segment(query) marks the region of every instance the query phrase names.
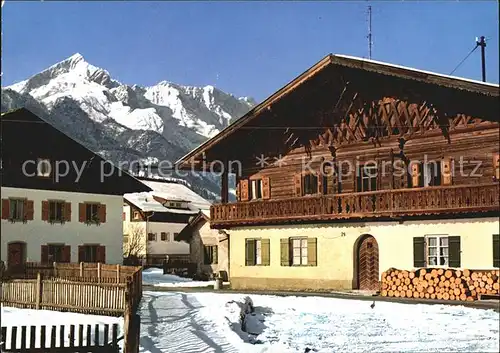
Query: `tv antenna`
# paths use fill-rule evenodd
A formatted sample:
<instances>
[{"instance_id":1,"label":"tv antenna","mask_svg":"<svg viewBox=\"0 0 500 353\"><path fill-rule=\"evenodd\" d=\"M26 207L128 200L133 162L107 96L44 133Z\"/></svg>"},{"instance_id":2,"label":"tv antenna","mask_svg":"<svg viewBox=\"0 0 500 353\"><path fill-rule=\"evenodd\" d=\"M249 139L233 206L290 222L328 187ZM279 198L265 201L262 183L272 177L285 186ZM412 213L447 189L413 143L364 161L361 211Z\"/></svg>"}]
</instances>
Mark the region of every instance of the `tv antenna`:
<instances>
[{"instance_id":1,"label":"tv antenna","mask_svg":"<svg viewBox=\"0 0 500 353\"><path fill-rule=\"evenodd\" d=\"M368 41L369 59L373 58L372 57L372 7L370 6L368 6L368 36L367 34Z\"/></svg>"}]
</instances>

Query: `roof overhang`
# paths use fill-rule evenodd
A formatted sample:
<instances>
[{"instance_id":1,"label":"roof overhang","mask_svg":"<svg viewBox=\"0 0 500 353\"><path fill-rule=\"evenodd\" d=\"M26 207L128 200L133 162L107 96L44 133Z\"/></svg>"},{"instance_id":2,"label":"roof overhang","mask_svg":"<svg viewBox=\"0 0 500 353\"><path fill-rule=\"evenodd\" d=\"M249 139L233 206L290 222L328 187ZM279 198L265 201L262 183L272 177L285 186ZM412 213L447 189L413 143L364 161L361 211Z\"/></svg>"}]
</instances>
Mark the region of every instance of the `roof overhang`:
<instances>
[{"instance_id":1,"label":"roof overhang","mask_svg":"<svg viewBox=\"0 0 500 353\"><path fill-rule=\"evenodd\" d=\"M209 219L201 210L179 233L175 238L174 240L179 241L183 241L188 242L190 241L192 236L192 232L194 228L199 222L203 220L204 221L209 222Z\"/></svg>"},{"instance_id":2,"label":"roof overhang","mask_svg":"<svg viewBox=\"0 0 500 353\"><path fill-rule=\"evenodd\" d=\"M370 60L340 55L334 55L330 54L325 57L272 95L235 122L224 129L215 136L202 144L178 160L175 164L177 169L203 170L200 164L204 157L205 153L239 130L243 128L255 119L264 113L272 110L274 105L306 82L327 69L335 66L344 67L381 74L387 76L391 76L407 80L417 81L431 85L444 87L456 90L468 91L479 96L485 96L494 98L499 96L499 85L450 76L443 75L436 73Z\"/></svg>"}]
</instances>

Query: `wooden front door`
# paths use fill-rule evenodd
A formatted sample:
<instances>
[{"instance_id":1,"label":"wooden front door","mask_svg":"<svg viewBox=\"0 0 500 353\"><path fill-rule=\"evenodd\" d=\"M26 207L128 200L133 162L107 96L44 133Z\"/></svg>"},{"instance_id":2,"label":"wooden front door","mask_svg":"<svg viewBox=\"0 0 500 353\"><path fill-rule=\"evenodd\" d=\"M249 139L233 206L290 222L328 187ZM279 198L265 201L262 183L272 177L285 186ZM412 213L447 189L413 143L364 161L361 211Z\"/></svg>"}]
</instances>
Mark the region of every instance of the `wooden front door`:
<instances>
[{"instance_id":1,"label":"wooden front door","mask_svg":"<svg viewBox=\"0 0 500 353\"><path fill-rule=\"evenodd\" d=\"M378 245L374 237L369 235L363 237L359 242L357 259L358 263L358 289L363 290L379 290L379 256Z\"/></svg>"},{"instance_id":2,"label":"wooden front door","mask_svg":"<svg viewBox=\"0 0 500 353\"><path fill-rule=\"evenodd\" d=\"M13 243L9 243L8 246L8 265L9 267L14 266L18 266L24 264L26 261L26 244L22 242L15 242Z\"/></svg>"}]
</instances>

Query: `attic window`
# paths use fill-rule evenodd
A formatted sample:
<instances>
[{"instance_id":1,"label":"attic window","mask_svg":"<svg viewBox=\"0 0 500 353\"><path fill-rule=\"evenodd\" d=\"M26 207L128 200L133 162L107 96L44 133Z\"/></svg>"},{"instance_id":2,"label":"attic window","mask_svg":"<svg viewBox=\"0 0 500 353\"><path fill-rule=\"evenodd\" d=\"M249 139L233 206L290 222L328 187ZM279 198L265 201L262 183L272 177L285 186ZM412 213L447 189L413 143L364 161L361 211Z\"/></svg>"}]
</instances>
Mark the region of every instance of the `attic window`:
<instances>
[{"instance_id":1,"label":"attic window","mask_svg":"<svg viewBox=\"0 0 500 353\"><path fill-rule=\"evenodd\" d=\"M140 213L138 211L134 211L133 214L133 219L135 220L139 220L140 218Z\"/></svg>"},{"instance_id":2,"label":"attic window","mask_svg":"<svg viewBox=\"0 0 500 353\"><path fill-rule=\"evenodd\" d=\"M37 176L42 177L50 177L51 173L51 164L49 159L38 159L37 164Z\"/></svg>"}]
</instances>

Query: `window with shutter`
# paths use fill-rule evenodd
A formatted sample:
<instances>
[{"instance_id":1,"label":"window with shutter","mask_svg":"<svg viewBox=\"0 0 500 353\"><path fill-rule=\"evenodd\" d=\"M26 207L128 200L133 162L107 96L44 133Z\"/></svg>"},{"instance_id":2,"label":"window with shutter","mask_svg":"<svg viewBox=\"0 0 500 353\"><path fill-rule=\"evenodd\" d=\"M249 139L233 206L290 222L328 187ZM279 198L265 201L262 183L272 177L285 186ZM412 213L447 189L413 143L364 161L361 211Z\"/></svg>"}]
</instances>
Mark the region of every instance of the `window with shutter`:
<instances>
[{"instance_id":1,"label":"window with shutter","mask_svg":"<svg viewBox=\"0 0 500 353\"><path fill-rule=\"evenodd\" d=\"M308 260L307 264L310 266L317 266L317 238L308 238L307 241L307 252Z\"/></svg>"},{"instance_id":2,"label":"window with shutter","mask_svg":"<svg viewBox=\"0 0 500 353\"><path fill-rule=\"evenodd\" d=\"M457 268L461 267L461 241L460 236L449 236L448 238L449 256L449 267L453 267Z\"/></svg>"},{"instance_id":3,"label":"window with shutter","mask_svg":"<svg viewBox=\"0 0 500 353\"><path fill-rule=\"evenodd\" d=\"M240 193L241 201L248 201L249 199L249 183L248 179L241 179L240 182Z\"/></svg>"},{"instance_id":4,"label":"window with shutter","mask_svg":"<svg viewBox=\"0 0 500 353\"><path fill-rule=\"evenodd\" d=\"M290 266L290 250L289 252L290 246L289 248L290 240L287 238L283 238L285 239L280 239L280 254L281 266Z\"/></svg>"},{"instance_id":5,"label":"window with shutter","mask_svg":"<svg viewBox=\"0 0 500 353\"><path fill-rule=\"evenodd\" d=\"M294 176L294 192L296 197L302 196L302 176L301 174L297 174L295 175Z\"/></svg>"},{"instance_id":6,"label":"window with shutter","mask_svg":"<svg viewBox=\"0 0 500 353\"><path fill-rule=\"evenodd\" d=\"M251 180L250 181L250 187L249 194L250 192L249 198L253 200L256 199L262 199L263 197L263 187L262 180L260 179L253 179Z\"/></svg>"},{"instance_id":7,"label":"window with shutter","mask_svg":"<svg viewBox=\"0 0 500 353\"><path fill-rule=\"evenodd\" d=\"M81 245L79 245L78 248L78 262L86 262L85 259L86 258L85 247Z\"/></svg>"},{"instance_id":8,"label":"window with shutter","mask_svg":"<svg viewBox=\"0 0 500 353\"><path fill-rule=\"evenodd\" d=\"M8 219L10 214L10 203L9 199L2 199L2 219Z\"/></svg>"},{"instance_id":9,"label":"window with shutter","mask_svg":"<svg viewBox=\"0 0 500 353\"><path fill-rule=\"evenodd\" d=\"M269 265L270 260L269 255L270 257L269 248L269 239L263 239L257 238L259 239L245 239L245 252L246 256L245 260L246 266L265 265Z\"/></svg>"},{"instance_id":10,"label":"window with shutter","mask_svg":"<svg viewBox=\"0 0 500 353\"><path fill-rule=\"evenodd\" d=\"M310 195L317 194L319 189L319 186L318 181L319 183L318 175L313 173L308 173L302 176L302 194L305 195Z\"/></svg>"},{"instance_id":11,"label":"window with shutter","mask_svg":"<svg viewBox=\"0 0 500 353\"><path fill-rule=\"evenodd\" d=\"M442 184L445 185L452 185L453 169L453 162L451 158L444 158L442 162L441 170L442 174Z\"/></svg>"},{"instance_id":12,"label":"window with shutter","mask_svg":"<svg viewBox=\"0 0 500 353\"><path fill-rule=\"evenodd\" d=\"M51 222L64 222L65 220L64 214L66 209L65 202L61 201L48 201L48 221Z\"/></svg>"},{"instance_id":13,"label":"window with shutter","mask_svg":"<svg viewBox=\"0 0 500 353\"><path fill-rule=\"evenodd\" d=\"M495 153L494 155L493 153L493 160L494 178L497 182L498 181L500 180L500 155L499 153Z\"/></svg>"},{"instance_id":14,"label":"window with shutter","mask_svg":"<svg viewBox=\"0 0 500 353\"><path fill-rule=\"evenodd\" d=\"M79 222L84 223L86 222L86 204L84 203L79 203Z\"/></svg>"},{"instance_id":15,"label":"window with shutter","mask_svg":"<svg viewBox=\"0 0 500 353\"><path fill-rule=\"evenodd\" d=\"M9 220L13 222L21 222L25 220L25 204L26 200L24 199L10 199L9 212Z\"/></svg>"},{"instance_id":16,"label":"window with shutter","mask_svg":"<svg viewBox=\"0 0 500 353\"><path fill-rule=\"evenodd\" d=\"M46 245L41 245L41 262L44 263L48 263L49 261L48 246Z\"/></svg>"},{"instance_id":17,"label":"window with shutter","mask_svg":"<svg viewBox=\"0 0 500 353\"><path fill-rule=\"evenodd\" d=\"M421 268L425 267L425 238L423 237L417 237L413 238L413 255L414 253L413 266L416 268Z\"/></svg>"},{"instance_id":18,"label":"window with shutter","mask_svg":"<svg viewBox=\"0 0 500 353\"><path fill-rule=\"evenodd\" d=\"M265 199L270 199L271 194L270 185L270 178L268 177L263 177L262 180L262 198Z\"/></svg>"},{"instance_id":19,"label":"window with shutter","mask_svg":"<svg viewBox=\"0 0 500 353\"><path fill-rule=\"evenodd\" d=\"M96 253L97 258L97 262L104 263L106 263L106 247L101 245L97 246L97 255Z\"/></svg>"},{"instance_id":20,"label":"window with shutter","mask_svg":"<svg viewBox=\"0 0 500 353\"><path fill-rule=\"evenodd\" d=\"M377 183L378 169L377 165L362 165L358 166L357 177L357 187L356 185L357 192L373 191L377 191Z\"/></svg>"},{"instance_id":21,"label":"window with shutter","mask_svg":"<svg viewBox=\"0 0 500 353\"><path fill-rule=\"evenodd\" d=\"M218 251L217 246L211 245L204 245L204 264L207 265L217 264Z\"/></svg>"},{"instance_id":22,"label":"window with shutter","mask_svg":"<svg viewBox=\"0 0 500 353\"><path fill-rule=\"evenodd\" d=\"M325 175L325 171L323 165L324 164L322 164L316 176L317 178L317 189L316 193L321 195L322 194L326 194L326 190L324 189L326 186L327 180L326 182Z\"/></svg>"},{"instance_id":23,"label":"window with shutter","mask_svg":"<svg viewBox=\"0 0 500 353\"><path fill-rule=\"evenodd\" d=\"M104 204L99 204L98 207L98 218L100 223L106 223L106 205Z\"/></svg>"},{"instance_id":24,"label":"window with shutter","mask_svg":"<svg viewBox=\"0 0 500 353\"><path fill-rule=\"evenodd\" d=\"M33 220L34 218L34 201L32 200L26 200L25 203L25 207L26 209L25 214L26 220Z\"/></svg>"},{"instance_id":25,"label":"window with shutter","mask_svg":"<svg viewBox=\"0 0 500 353\"><path fill-rule=\"evenodd\" d=\"M37 161L37 176L39 177L48 178L51 176L52 168L51 160L47 159L38 158Z\"/></svg>"},{"instance_id":26,"label":"window with shutter","mask_svg":"<svg viewBox=\"0 0 500 353\"><path fill-rule=\"evenodd\" d=\"M290 238L291 252L292 257L291 258L291 264L295 266L299 266L308 265L308 258L309 260L308 251L308 238Z\"/></svg>"},{"instance_id":27,"label":"window with shutter","mask_svg":"<svg viewBox=\"0 0 500 353\"><path fill-rule=\"evenodd\" d=\"M265 266L269 266L270 264L270 239L261 239L261 265Z\"/></svg>"},{"instance_id":28,"label":"window with shutter","mask_svg":"<svg viewBox=\"0 0 500 353\"><path fill-rule=\"evenodd\" d=\"M246 266L254 266L256 263L255 259L256 253L256 243L254 239L246 239L245 242L245 262Z\"/></svg>"},{"instance_id":29,"label":"window with shutter","mask_svg":"<svg viewBox=\"0 0 500 353\"><path fill-rule=\"evenodd\" d=\"M99 214L99 204L97 203L85 203L85 223L90 224L96 224L100 223Z\"/></svg>"},{"instance_id":30,"label":"window with shutter","mask_svg":"<svg viewBox=\"0 0 500 353\"><path fill-rule=\"evenodd\" d=\"M92 263L100 262L99 259L99 245L82 245L84 246L79 246L79 262L83 262Z\"/></svg>"},{"instance_id":31,"label":"window with shutter","mask_svg":"<svg viewBox=\"0 0 500 353\"><path fill-rule=\"evenodd\" d=\"M450 266L449 239L448 235L426 235L425 239L426 251L426 267L437 267L441 266L445 267Z\"/></svg>"},{"instance_id":32,"label":"window with shutter","mask_svg":"<svg viewBox=\"0 0 500 353\"><path fill-rule=\"evenodd\" d=\"M148 233L148 241L153 242L151 241L155 241L157 240L157 236L156 233Z\"/></svg>"},{"instance_id":33,"label":"window with shutter","mask_svg":"<svg viewBox=\"0 0 500 353\"><path fill-rule=\"evenodd\" d=\"M493 237L493 267L500 267L500 234L494 234Z\"/></svg>"},{"instance_id":34,"label":"window with shutter","mask_svg":"<svg viewBox=\"0 0 500 353\"><path fill-rule=\"evenodd\" d=\"M70 262L70 248L71 247L60 244L48 244L47 247L47 262L51 263L54 262ZM42 250L43 252L43 247Z\"/></svg>"},{"instance_id":35,"label":"window with shutter","mask_svg":"<svg viewBox=\"0 0 500 353\"><path fill-rule=\"evenodd\" d=\"M49 221L49 202L47 201L42 201L41 213L41 217L42 221Z\"/></svg>"},{"instance_id":36,"label":"window with shutter","mask_svg":"<svg viewBox=\"0 0 500 353\"><path fill-rule=\"evenodd\" d=\"M63 220L66 222L70 222L71 220L71 214L72 216L71 209L71 202L66 202L64 205L64 211Z\"/></svg>"},{"instance_id":37,"label":"window with shutter","mask_svg":"<svg viewBox=\"0 0 500 353\"><path fill-rule=\"evenodd\" d=\"M421 170L421 166L419 162L411 162L411 186L415 188L417 187L421 187L423 186L423 182Z\"/></svg>"}]
</instances>

